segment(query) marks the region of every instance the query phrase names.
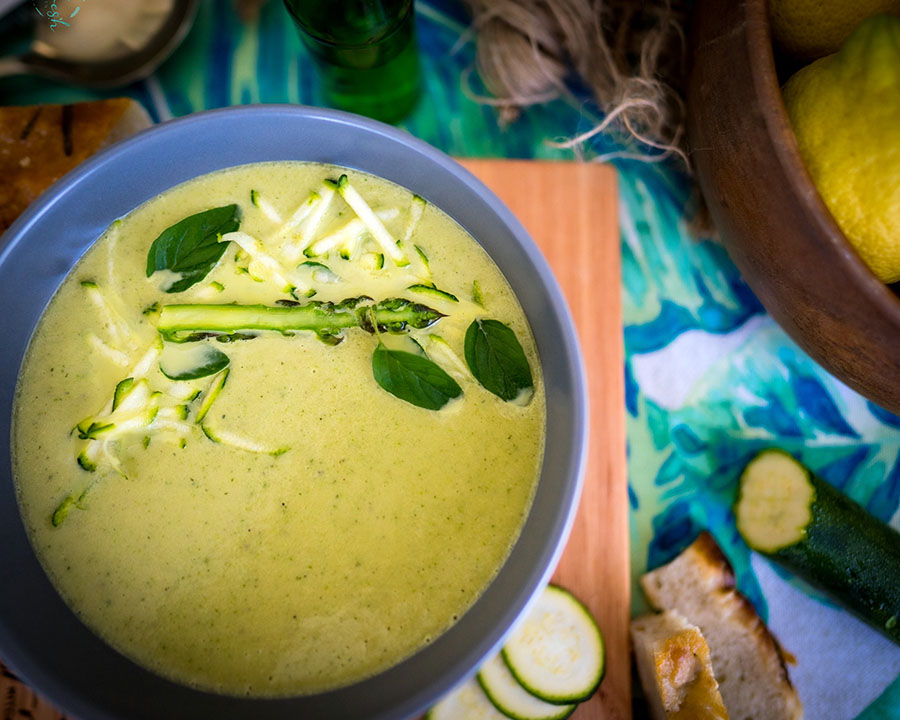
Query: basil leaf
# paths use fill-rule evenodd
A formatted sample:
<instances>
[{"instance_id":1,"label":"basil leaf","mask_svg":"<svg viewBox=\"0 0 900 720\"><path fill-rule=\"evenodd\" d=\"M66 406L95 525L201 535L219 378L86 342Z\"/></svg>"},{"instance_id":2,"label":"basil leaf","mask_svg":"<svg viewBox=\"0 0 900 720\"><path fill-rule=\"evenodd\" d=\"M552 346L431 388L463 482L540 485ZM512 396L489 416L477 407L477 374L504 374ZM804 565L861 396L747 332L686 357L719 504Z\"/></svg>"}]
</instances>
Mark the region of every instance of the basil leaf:
<instances>
[{"instance_id":1,"label":"basil leaf","mask_svg":"<svg viewBox=\"0 0 900 720\"><path fill-rule=\"evenodd\" d=\"M187 217L163 231L152 244L148 253L146 271L147 277L160 270L168 270L182 276L164 291L170 293L181 292L204 278L220 259L229 243L219 241L221 236L239 229L238 205L234 204L207 210Z\"/></svg>"},{"instance_id":2,"label":"basil leaf","mask_svg":"<svg viewBox=\"0 0 900 720\"><path fill-rule=\"evenodd\" d=\"M184 344L166 343L160 356L159 365L160 371L168 378L175 381L197 379L215 374L229 365L229 359L227 355L212 345L204 344Z\"/></svg>"},{"instance_id":3,"label":"basil leaf","mask_svg":"<svg viewBox=\"0 0 900 720\"><path fill-rule=\"evenodd\" d=\"M489 319L476 319L468 328L465 339L465 356L467 364L473 375L482 386L505 401L512 401L524 390L533 388L533 381L528 361L522 348L514 333L509 327L498 321Z\"/></svg>"},{"instance_id":4,"label":"basil leaf","mask_svg":"<svg viewBox=\"0 0 900 720\"><path fill-rule=\"evenodd\" d=\"M461 395L462 391L456 381L437 365L426 357L403 351L390 350L380 342L374 353L372 362L373 372L376 382L389 393L416 406L431 410L440 410L448 401Z\"/></svg>"}]
</instances>

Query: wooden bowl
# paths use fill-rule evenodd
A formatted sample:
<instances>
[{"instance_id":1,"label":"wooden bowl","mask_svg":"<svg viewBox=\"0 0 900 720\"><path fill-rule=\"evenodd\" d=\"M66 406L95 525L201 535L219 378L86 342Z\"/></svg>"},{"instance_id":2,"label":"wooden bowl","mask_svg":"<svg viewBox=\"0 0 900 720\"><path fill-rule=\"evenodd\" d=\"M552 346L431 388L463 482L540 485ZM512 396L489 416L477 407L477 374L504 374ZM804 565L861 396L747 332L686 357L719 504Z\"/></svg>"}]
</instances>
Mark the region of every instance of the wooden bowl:
<instances>
[{"instance_id":1,"label":"wooden bowl","mask_svg":"<svg viewBox=\"0 0 900 720\"><path fill-rule=\"evenodd\" d=\"M786 332L813 358L836 377L886 409L900 415L900 299L867 268L838 227L813 184L801 158L783 102L774 57L766 0L698 0L695 5L691 37L693 60L688 96L688 135L695 170L714 221L731 256L755 294Z\"/></svg>"}]
</instances>

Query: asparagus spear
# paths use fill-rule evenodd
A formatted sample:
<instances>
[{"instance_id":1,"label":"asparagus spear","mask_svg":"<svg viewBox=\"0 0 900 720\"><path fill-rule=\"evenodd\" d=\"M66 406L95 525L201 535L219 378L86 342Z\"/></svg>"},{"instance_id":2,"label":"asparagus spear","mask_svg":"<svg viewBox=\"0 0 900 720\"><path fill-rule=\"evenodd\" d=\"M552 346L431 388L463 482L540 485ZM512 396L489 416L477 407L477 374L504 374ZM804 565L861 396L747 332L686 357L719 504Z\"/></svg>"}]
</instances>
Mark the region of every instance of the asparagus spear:
<instances>
[{"instance_id":1,"label":"asparagus spear","mask_svg":"<svg viewBox=\"0 0 900 720\"><path fill-rule=\"evenodd\" d=\"M211 335L245 337L248 331L274 331L287 334L303 330L315 332L321 336L335 336L347 328L360 327L368 332L373 332L370 309L380 330L401 332L409 328L421 329L429 327L439 320L444 314L424 305L401 298L391 298L372 304L371 299L364 297L350 298L338 303L313 301L303 305L286 302L276 306L224 304L199 304L167 305L162 308L157 329L166 340L177 342L195 341Z\"/></svg>"}]
</instances>

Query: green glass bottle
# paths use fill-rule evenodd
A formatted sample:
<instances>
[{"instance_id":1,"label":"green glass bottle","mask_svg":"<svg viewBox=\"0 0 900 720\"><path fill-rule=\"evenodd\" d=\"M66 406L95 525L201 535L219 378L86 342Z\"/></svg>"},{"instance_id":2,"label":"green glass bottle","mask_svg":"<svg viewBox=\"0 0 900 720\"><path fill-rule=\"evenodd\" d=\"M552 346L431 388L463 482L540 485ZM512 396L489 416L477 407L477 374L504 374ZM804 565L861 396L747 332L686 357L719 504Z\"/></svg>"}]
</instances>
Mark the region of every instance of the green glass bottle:
<instances>
[{"instance_id":1,"label":"green glass bottle","mask_svg":"<svg viewBox=\"0 0 900 720\"><path fill-rule=\"evenodd\" d=\"M415 18L413 0L342 0L338 2L324 2L320 0L285 0L285 5L298 27L301 37L317 64L327 100L330 105L388 122L396 122L406 115L415 104L419 89L419 62L415 39Z\"/></svg>"}]
</instances>

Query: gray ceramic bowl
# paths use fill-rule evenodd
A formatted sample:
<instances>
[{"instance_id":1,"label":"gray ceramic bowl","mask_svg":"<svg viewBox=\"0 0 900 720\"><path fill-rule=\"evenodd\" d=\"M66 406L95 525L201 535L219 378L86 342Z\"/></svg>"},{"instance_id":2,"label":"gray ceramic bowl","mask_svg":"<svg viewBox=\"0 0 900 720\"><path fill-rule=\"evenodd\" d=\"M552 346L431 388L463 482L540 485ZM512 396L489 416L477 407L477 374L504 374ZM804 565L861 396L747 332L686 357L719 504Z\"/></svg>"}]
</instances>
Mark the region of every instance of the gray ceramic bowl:
<instances>
[{"instance_id":1,"label":"gray ceramic bowl","mask_svg":"<svg viewBox=\"0 0 900 720\"><path fill-rule=\"evenodd\" d=\"M536 337L547 394L547 441L543 469L532 510L512 554L486 592L455 626L420 652L379 675L347 687L316 695L270 700L236 698L202 692L168 681L134 664L101 641L77 619L59 597L35 557L19 515L12 477L8 439L0 444L0 656L22 678L67 712L86 720L117 718L216 719L222 720L403 718L415 715L470 672L498 645L553 569L576 509L586 454L586 402L584 374L573 325L561 293L543 257L519 223L493 193L450 158L399 130L347 114L293 106L254 106L207 112L158 126L98 154L50 188L10 229L0 243L0 336L5 346L0 361L0 437L9 438L14 387L26 347L42 312L64 276L111 221L172 186L221 168L259 161L304 160L335 163L377 174L413 190L449 213L482 244L506 276L521 301Z\"/></svg>"}]
</instances>

